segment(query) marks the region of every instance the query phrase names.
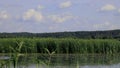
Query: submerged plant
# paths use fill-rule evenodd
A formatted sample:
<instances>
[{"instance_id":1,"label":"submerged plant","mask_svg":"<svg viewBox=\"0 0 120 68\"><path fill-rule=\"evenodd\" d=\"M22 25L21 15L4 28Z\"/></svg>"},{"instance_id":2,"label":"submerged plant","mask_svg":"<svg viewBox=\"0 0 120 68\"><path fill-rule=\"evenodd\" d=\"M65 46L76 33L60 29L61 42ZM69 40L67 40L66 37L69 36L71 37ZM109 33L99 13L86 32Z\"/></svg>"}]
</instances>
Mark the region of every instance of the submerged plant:
<instances>
[{"instance_id":1,"label":"submerged plant","mask_svg":"<svg viewBox=\"0 0 120 68\"><path fill-rule=\"evenodd\" d=\"M49 56L48 57L48 65L47 63L48 67L50 65L52 56L55 54L55 51L50 52L46 47L45 50Z\"/></svg>"},{"instance_id":2,"label":"submerged plant","mask_svg":"<svg viewBox=\"0 0 120 68\"><path fill-rule=\"evenodd\" d=\"M14 47L10 47L13 53L12 52L11 60L13 61L14 67L14 68L18 68L17 67L19 56L23 55L19 53L21 53L21 48L22 50L23 44L25 42L21 41L21 42L17 42L16 41L17 45L14 49Z\"/></svg>"},{"instance_id":3,"label":"submerged plant","mask_svg":"<svg viewBox=\"0 0 120 68\"><path fill-rule=\"evenodd\" d=\"M51 67L50 66L51 61L52 57L55 53L55 51L50 52L47 48L44 48L44 49L46 53L42 54L38 57L38 56L37 52L35 56L36 57L35 62L36 60L37 65L36 63L36 68L39 68L39 64L41 64L47 66L47 68Z\"/></svg>"},{"instance_id":4,"label":"submerged plant","mask_svg":"<svg viewBox=\"0 0 120 68\"><path fill-rule=\"evenodd\" d=\"M0 68L5 68L6 64L6 61L2 60L0 60Z\"/></svg>"}]
</instances>

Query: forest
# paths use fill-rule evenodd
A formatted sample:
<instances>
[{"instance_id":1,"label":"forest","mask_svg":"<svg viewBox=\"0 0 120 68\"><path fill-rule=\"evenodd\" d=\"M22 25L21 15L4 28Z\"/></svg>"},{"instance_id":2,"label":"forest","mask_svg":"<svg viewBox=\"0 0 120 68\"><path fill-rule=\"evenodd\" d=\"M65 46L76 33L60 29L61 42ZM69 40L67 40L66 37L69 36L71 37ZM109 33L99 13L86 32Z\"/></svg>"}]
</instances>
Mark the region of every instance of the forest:
<instances>
[{"instance_id":1,"label":"forest","mask_svg":"<svg viewBox=\"0 0 120 68\"><path fill-rule=\"evenodd\" d=\"M120 37L120 30L108 30L104 31L82 31L68 32L60 32L46 33L33 33L25 32L21 32L15 33L17 32L11 33L3 33L5 32L1 33L0 34L0 38L69 38L67 37L71 38L75 38L86 39L119 39Z\"/></svg>"}]
</instances>

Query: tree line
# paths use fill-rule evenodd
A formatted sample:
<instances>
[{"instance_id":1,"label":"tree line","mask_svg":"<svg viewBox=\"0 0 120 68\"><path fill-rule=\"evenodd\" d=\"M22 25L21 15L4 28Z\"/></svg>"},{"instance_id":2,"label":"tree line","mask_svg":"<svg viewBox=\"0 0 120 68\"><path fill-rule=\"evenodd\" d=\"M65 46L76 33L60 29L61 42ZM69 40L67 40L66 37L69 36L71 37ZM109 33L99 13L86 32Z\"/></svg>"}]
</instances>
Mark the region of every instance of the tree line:
<instances>
[{"instance_id":1,"label":"tree line","mask_svg":"<svg viewBox=\"0 0 120 68\"><path fill-rule=\"evenodd\" d=\"M119 39L120 37L120 30L107 30L105 31L82 31L68 32L61 32L47 33L34 33L24 32L14 33L16 32L12 33L0 33L0 38L22 38L20 37L25 38L51 38L49 37L54 38L67 38L65 37L74 38L89 39Z\"/></svg>"}]
</instances>

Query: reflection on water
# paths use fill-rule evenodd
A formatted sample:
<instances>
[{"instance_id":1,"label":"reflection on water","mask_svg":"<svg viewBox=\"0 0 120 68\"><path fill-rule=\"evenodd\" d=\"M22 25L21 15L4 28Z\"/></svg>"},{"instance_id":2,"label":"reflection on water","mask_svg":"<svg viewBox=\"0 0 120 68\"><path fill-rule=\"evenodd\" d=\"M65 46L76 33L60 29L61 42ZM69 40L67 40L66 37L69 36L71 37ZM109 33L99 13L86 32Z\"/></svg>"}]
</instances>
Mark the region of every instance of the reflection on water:
<instances>
[{"instance_id":1,"label":"reflection on water","mask_svg":"<svg viewBox=\"0 0 120 68\"><path fill-rule=\"evenodd\" d=\"M61 54L53 55L51 56L43 54L42 55L40 54L25 54L27 55L23 55L18 57L17 58L19 58L17 64L17 66L15 66L15 62L14 62L16 58L14 58L14 60L11 55L0 55L0 68L2 67L3 68L119 68L120 66L120 55L86 55L70 54L71 55Z\"/></svg>"}]
</instances>

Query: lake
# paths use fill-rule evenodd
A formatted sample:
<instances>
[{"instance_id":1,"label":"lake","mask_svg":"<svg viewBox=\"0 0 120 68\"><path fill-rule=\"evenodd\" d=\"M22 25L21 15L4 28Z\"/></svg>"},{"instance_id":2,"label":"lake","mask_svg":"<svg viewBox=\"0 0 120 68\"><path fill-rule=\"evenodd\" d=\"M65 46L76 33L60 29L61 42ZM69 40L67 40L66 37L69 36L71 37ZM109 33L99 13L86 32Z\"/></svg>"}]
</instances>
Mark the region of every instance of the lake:
<instances>
[{"instance_id":1,"label":"lake","mask_svg":"<svg viewBox=\"0 0 120 68\"><path fill-rule=\"evenodd\" d=\"M101 55L103 54L99 55L101 54L96 55L92 54L93 55L75 54L56 54L52 55L42 54L21 54L18 56L14 57L10 54L1 54L0 57L0 68L119 68L120 66L120 57L119 53L118 55Z\"/></svg>"}]
</instances>

